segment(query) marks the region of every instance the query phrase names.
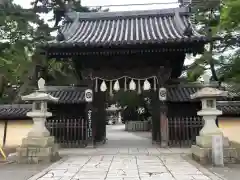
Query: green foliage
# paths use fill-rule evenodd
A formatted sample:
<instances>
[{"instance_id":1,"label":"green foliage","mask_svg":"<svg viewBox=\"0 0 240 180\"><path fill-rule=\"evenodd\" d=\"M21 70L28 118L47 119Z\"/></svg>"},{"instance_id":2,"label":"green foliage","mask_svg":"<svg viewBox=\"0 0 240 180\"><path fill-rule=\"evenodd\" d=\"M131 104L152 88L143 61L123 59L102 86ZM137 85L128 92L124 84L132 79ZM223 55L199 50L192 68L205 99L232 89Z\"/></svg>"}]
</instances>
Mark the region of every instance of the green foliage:
<instances>
[{"instance_id":1,"label":"green foliage","mask_svg":"<svg viewBox=\"0 0 240 180\"><path fill-rule=\"evenodd\" d=\"M28 72L29 67L30 69L31 60L30 56L34 49L33 42L33 38L37 36L37 34L34 34L34 28L30 23L35 23L38 18L36 14L24 10L19 6L9 1L8 3L1 7L0 16L0 39L2 40L0 43L0 76L4 78L0 83L1 90L0 94L2 94L5 88L8 83L14 84L18 84L25 80L21 78Z\"/></svg>"},{"instance_id":2,"label":"green foliage","mask_svg":"<svg viewBox=\"0 0 240 180\"><path fill-rule=\"evenodd\" d=\"M218 74L220 78L221 76L222 81L224 81L230 83L240 83L240 55L237 51L233 56L228 57L227 64L223 66L218 69Z\"/></svg>"},{"instance_id":3,"label":"green foliage","mask_svg":"<svg viewBox=\"0 0 240 180\"><path fill-rule=\"evenodd\" d=\"M210 43L210 48L205 50L204 54L200 58L196 58L192 64L189 67L187 71L187 76L190 81L196 81L206 70L210 70L212 74L212 79L218 81L231 81L238 82L239 77L238 73L240 72L236 68L238 64L239 51L236 51L239 46L240 42L239 30L240 26L240 0L223 0L221 6L220 11L220 23L212 23L215 21L219 19L219 18L209 16L210 10L208 9L202 9L197 12L195 16L197 25L201 25L200 32L210 37L213 36L213 37L217 35L222 37L222 40L220 41ZM223 56L223 53L230 50L232 51L229 56ZM210 33L207 31L207 27L211 27L212 31ZM213 14L217 10L212 10ZM214 19L210 21L211 17Z\"/></svg>"},{"instance_id":4,"label":"green foliage","mask_svg":"<svg viewBox=\"0 0 240 180\"><path fill-rule=\"evenodd\" d=\"M122 90L121 90L115 94L112 100L113 102L117 102L121 107L125 107L127 106L131 108L136 108L144 104L144 98L139 95L138 95L136 91L126 91L126 92Z\"/></svg>"},{"instance_id":5,"label":"green foliage","mask_svg":"<svg viewBox=\"0 0 240 180\"><path fill-rule=\"evenodd\" d=\"M223 29L230 31L239 30L240 26L240 0L224 0L223 2L224 4L222 8L221 15L221 25Z\"/></svg>"},{"instance_id":6,"label":"green foliage","mask_svg":"<svg viewBox=\"0 0 240 180\"><path fill-rule=\"evenodd\" d=\"M40 18L39 14L54 11L54 15L53 20L60 21L66 9L66 7L62 0L37 0L32 3L32 8L28 9L25 9L18 5L14 4L12 0L4 2L6 3L0 5L0 40L1 38L0 47L0 103L2 98L2 102L7 97L10 101L14 100L13 96L16 96L15 100L19 98L20 95L30 89L35 85L36 79L35 80L36 65L48 66L49 74L52 84L60 84L66 82L71 83L73 78L67 78L73 76L73 68L70 63L62 63L52 60L47 62L44 56L41 55L37 45L55 38L50 35L57 27L51 27ZM90 11L88 8L82 7L79 1L73 1L73 7L80 11L86 12ZM13 91L9 88L8 84L17 86L18 88Z\"/></svg>"}]
</instances>

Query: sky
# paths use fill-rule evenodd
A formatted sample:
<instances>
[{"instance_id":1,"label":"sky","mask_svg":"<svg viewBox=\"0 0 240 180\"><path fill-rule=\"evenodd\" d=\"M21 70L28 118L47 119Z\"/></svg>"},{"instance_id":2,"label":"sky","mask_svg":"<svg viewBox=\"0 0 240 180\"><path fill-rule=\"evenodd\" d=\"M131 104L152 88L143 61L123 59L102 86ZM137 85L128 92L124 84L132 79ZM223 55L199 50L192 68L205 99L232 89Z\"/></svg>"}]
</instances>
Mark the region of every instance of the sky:
<instances>
[{"instance_id":1,"label":"sky","mask_svg":"<svg viewBox=\"0 0 240 180\"><path fill-rule=\"evenodd\" d=\"M104 6L103 9L109 9L109 11L123 11L140 10L159 9L171 8L178 7L178 3L176 2L179 0L161 0L161 3L163 4L152 4L155 3L160 3L159 0L131 0L129 3L129 0L121 0L120 2L115 0L81 0L81 2L82 6L86 6L92 8L102 6ZM15 3L20 5L25 8L29 8L31 7L30 2L33 0L14 0ZM52 18L52 13L50 13L42 16L46 21ZM129 4L142 4L140 5L133 5L125 6L125 5ZM118 5L118 6L112 6L113 5ZM120 6L119 6L120 5L122 5L124 6ZM171 4L166 4L169 3Z\"/></svg>"},{"instance_id":2,"label":"sky","mask_svg":"<svg viewBox=\"0 0 240 180\"><path fill-rule=\"evenodd\" d=\"M177 1L179 0L160 0L162 1L156 0L130 0L132 1L126 0L121 0L120 2L115 0L81 0L83 6L96 6L113 5L117 5L122 4L120 5L127 4L135 4L160 3L174 3L172 4L146 5L136 6L138 5L133 6L129 6L107 7L105 8L110 8L110 11L118 11L137 10L158 9L169 8L177 7L178 6ZM23 7L27 8L31 7L29 3L33 0L14 0L15 3L20 5Z\"/></svg>"},{"instance_id":3,"label":"sky","mask_svg":"<svg viewBox=\"0 0 240 180\"><path fill-rule=\"evenodd\" d=\"M161 0L161 3L163 4L152 4L155 3L159 3L159 0L131 0L129 3L129 0L121 0L120 2L115 0L81 0L81 2L82 6L86 6L92 8L102 6L104 6L103 9L109 9L109 11L123 11L140 10L159 9L171 8L178 7L178 0ZM31 8L30 2L34 0L14 0L14 3L21 5L24 8ZM41 17L47 22L48 19L52 19L53 15L51 11L50 13L42 15ZM140 5L133 5L125 6L125 5L129 4L142 4ZM54 22L48 23L51 25L49 26L53 26ZM118 5L118 6L112 6L113 5ZM54 35L55 35L55 33L51 34ZM122 5L124 6L120 6L119 6L120 5Z\"/></svg>"}]
</instances>

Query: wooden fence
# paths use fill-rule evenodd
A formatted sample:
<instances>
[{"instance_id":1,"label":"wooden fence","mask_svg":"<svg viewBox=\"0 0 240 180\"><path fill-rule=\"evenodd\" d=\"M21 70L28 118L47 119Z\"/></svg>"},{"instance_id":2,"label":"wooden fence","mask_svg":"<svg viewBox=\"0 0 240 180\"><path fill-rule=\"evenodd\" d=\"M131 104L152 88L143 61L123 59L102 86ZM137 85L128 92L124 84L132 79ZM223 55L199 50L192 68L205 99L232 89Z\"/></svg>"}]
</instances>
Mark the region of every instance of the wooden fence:
<instances>
[{"instance_id":1,"label":"wooden fence","mask_svg":"<svg viewBox=\"0 0 240 180\"><path fill-rule=\"evenodd\" d=\"M73 148L82 147L86 147L87 145L87 124L86 120L82 117L75 118L71 118L59 117L61 118L49 119L47 120L46 125L47 129L49 130L51 135L55 137L55 142L61 146L62 147Z\"/></svg>"},{"instance_id":2,"label":"wooden fence","mask_svg":"<svg viewBox=\"0 0 240 180\"><path fill-rule=\"evenodd\" d=\"M55 136L55 140L57 144L58 144L62 147L72 148L83 147L87 147L87 123L84 118L78 117L80 118L67 118L61 117L63 118L47 119L46 126L50 132L52 136ZM198 136L200 131L203 126L203 122L202 118L197 116L187 117L168 117L169 127L169 147L190 147L191 145L196 143L196 136Z\"/></svg>"},{"instance_id":3,"label":"wooden fence","mask_svg":"<svg viewBox=\"0 0 240 180\"><path fill-rule=\"evenodd\" d=\"M199 134L199 131L202 129L203 125L203 120L201 117L197 116L192 116L194 117L168 117L169 127L169 146L172 147L191 147L191 145L196 143L196 136L200 135Z\"/></svg>"}]
</instances>

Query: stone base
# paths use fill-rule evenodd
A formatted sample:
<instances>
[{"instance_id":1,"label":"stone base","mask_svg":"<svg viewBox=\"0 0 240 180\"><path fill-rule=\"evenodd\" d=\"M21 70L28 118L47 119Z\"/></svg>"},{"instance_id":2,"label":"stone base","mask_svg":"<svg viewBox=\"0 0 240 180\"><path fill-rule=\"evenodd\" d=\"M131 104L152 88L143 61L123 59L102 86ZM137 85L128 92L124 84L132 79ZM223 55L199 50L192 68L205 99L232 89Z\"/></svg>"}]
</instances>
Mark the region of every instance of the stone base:
<instances>
[{"instance_id":1,"label":"stone base","mask_svg":"<svg viewBox=\"0 0 240 180\"><path fill-rule=\"evenodd\" d=\"M58 151L58 147L55 143L54 145L54 137L50 137L28 137L23 139L22 144L21 146L17 148L17 162L20 163L36 163L45 162L47 163L55 161L60 159L60 157Z\"/></svg>"},{"instance_id":2,"label":"stone base","mask_svg":"<svg viewBox=\"0 0 240 180\"><path fill-rule=\"evenodd\" d=\"M54 138L53 136L49 136L47 137L31 137L23 138L21 147L46 147L50 146L54 144Z\"/></svg>"},{"instance_id":3,"label":"stone base","mask_svg":"<svg viewBox=\"0 0 240 180\"><path fill-rule=\"evenodd\" d=\"M129 121L125 122L125 130L128 131L148 131L149 129L149 122L147 121Z\"/></svg>"},{"instance_id":4,"label":"stone base","mask_svg":"<svg viewBox=\"0 0 240 180\"><path fill-rule=\"evenodd\" d=\"M201 164L212 164L212 148L204 148L196 145L192 145L191 150L192 154L192 158ZM238 163L240 159L239 152L238 154L238 149L230 147L224 147L223 153L224 161L225 164L229 164Z\"/></svg>"},{"instance_id":5,"label":"stone base","mask_svg":"<svg viewBox=\"0 0 240 180\"><path fill-rule=\"evenodd\" d=\"M207 148L211 148L212 146L212 136L197 136L196 139L196 144L201 147ZM228 138L224 137L223 138L223 145L224 147L228 147L230 146Z\"/></svg>"}]
</instances>

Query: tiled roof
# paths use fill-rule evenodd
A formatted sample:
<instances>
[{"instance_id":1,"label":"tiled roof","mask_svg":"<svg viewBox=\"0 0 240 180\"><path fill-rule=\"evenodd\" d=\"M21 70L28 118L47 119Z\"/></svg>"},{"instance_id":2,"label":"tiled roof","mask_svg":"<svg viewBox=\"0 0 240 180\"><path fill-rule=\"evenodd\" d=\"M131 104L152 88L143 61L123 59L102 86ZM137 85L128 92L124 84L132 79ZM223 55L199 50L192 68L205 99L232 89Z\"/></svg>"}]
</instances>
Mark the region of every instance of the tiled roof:
<instances>
[{"instance_id":1,"label":"tiled roof","mask_svg":"<svg viewBox=\"0 0 240 180\"><path fill-rule=\"evenodd\" d=\"M46 91L50 94L55 97L58 97L59 99L58 103L61 104L76 104L85 102L84 97L84 90L87 88L78 87L58 86L48 86L47 88L46 86ZM4 120L11 119L11 120L16 119L28 119L30 118L26 116L26 113L30 111L32 107L31 108L31 104L15 104L13 105L0 105L0 119Z\"/></svg>"},{"instance_id":2,"label":"tiled roof","mask_svg":"<svg viewBox=\"0 0 240 180\"><path fill-rule=\"evenodd\" d=\"M217 104L218 109L222 110L223 111L223 115L238 115L239 117L240 113L240 101L218 101Z\"/></svg>"},{"instance_id":3,"label":"tiled roof","mask_svg":"<svg viewBox=\"0 0 240 180\"><path fill-rule=\"evenodd\" d=\"M15 104L13 105L0 105L0 120L21 120L30 119L30 118L26 116L26 113L30 111L32 107L31 104ZM240 101L217 101L217 108L223 111L223 115L225 116L230 115L239 116L240 114Z\"/></svg>"},{"instance_id":4,"label":"tiled roof","mask_svg":"<svg viewBox=\"0 0 240 180\"><path fill-rule=\"evenodd\" d=\"M48 86L47 88L47 92L48 92L55 97L59 97L59 103L71 104L84 102L84 90L86 89L79 87L69 87L51 86L53 87ZM167 95L168 101L173 102L188 102L192 99L190 99L190 95L194 93L201 88L201 85L180 85L176 86L172 86L168 87L167 91ZM28 119L28 117L26 117L26 113L31 110L31 105L29 104L17 104L13 105L0 105L0 119L4 120L5 119ZM228 102L226 98L219 101L217 103L217 107L221 110L222 110L224 115L240 115L240 101L229 101Z\"/></svg>"},{"instance_id":5,"label":"tiled roof","mask_svg":"<svg viewBox=\"0 0 240 180\"><path fill-rule=\"evenodd\" d=\"M61 86L47 86L47 92L53 96L59 98L59 99L58 103L65 104L76 104L85 102L84 95L85 97L85 90L86 88L79 87Z\"/></svg>"},{"instance_id":6,"label":"tiled roof","mask_svg":"<svg viewBox=\"0 0 240 180\"><path fill-rule=\"evenodd\" d=\"M171 102L187 102L192 101L190 97L190 95L196 92L200 89L201 89L201 86L195 86L193 85L189 86L185 86L179 85L181 86L176 86L168 87L167 90L167 100Z\"/></svg>"},{"instance_id":7,"label":"tiled roof","mask_svg":"<svg viewBox=\"0 0 240 180\"><path fill-rule=\"evenodd\" d=\"M68 21L65 21L65 23L60 30L61 34L58 37L58 41L52 41L47 44L49 45L55 46L63 45L76 46L80 47L89 46L99 47L116 45L117 46L121 45L142 44L161 44L175 42L187 42L206 41L206 37L201 35L195 31L190 22L188 8L184 7L180 8L166 9L159 10L137 11L115 12L98 12L84 13L72 12L67 14ZM191 33L188 37L187 32Z\"/></svg>"},{"instance_id":8,"label":"tiled roof","mask_svg":"<svg viewBox=\"0 0 240 180\"><path fill-rule=\"evenodd\" d=\"M13 120L26 119L30 119L30 118L26 116L26 113L30 111L32 107L31 108L31 104L14 104L12 105L1 105L0 108L0 119L3 120Z\"/></svg>"},{"instance_id":9,"label":"tiled roof","mask_svg":"<svg viewBox=\"0 0 240 180\"><path fill-rule=\"evenodd\" d=\"M202 84L184 84L180 85L170 86L167 88L167 97L168 101L175 102L186 102L193 101L190 97L190 95L196 92L202 88L203 88ZM237 100L239 99L239 95L235 93L228 91L228 97L221 97L216 100L222 101L226 101L228 100L230 101Z\"/></svg>"},{"instance_id":10,"label":"tiled roof","mask_svg":"<svg viewBox=\"0 0 240 180\"><path fill-rule=\"evenodd\" d=\"M190 95L194 93L198 90L202 88L201 85L191 85L187 86L182 85L178 86L173 86L168 88L167 91L167 98L169 102L188 102L193 101L190 97ZM240 101L233 101L239 97L234 97L230 91L229 93L229 97L223 97L218 99L217 104L217 108L223 111L223 114L224 116L229 115L233 115L237 116L240 115Z\"/></svg>"}]
</instances>

